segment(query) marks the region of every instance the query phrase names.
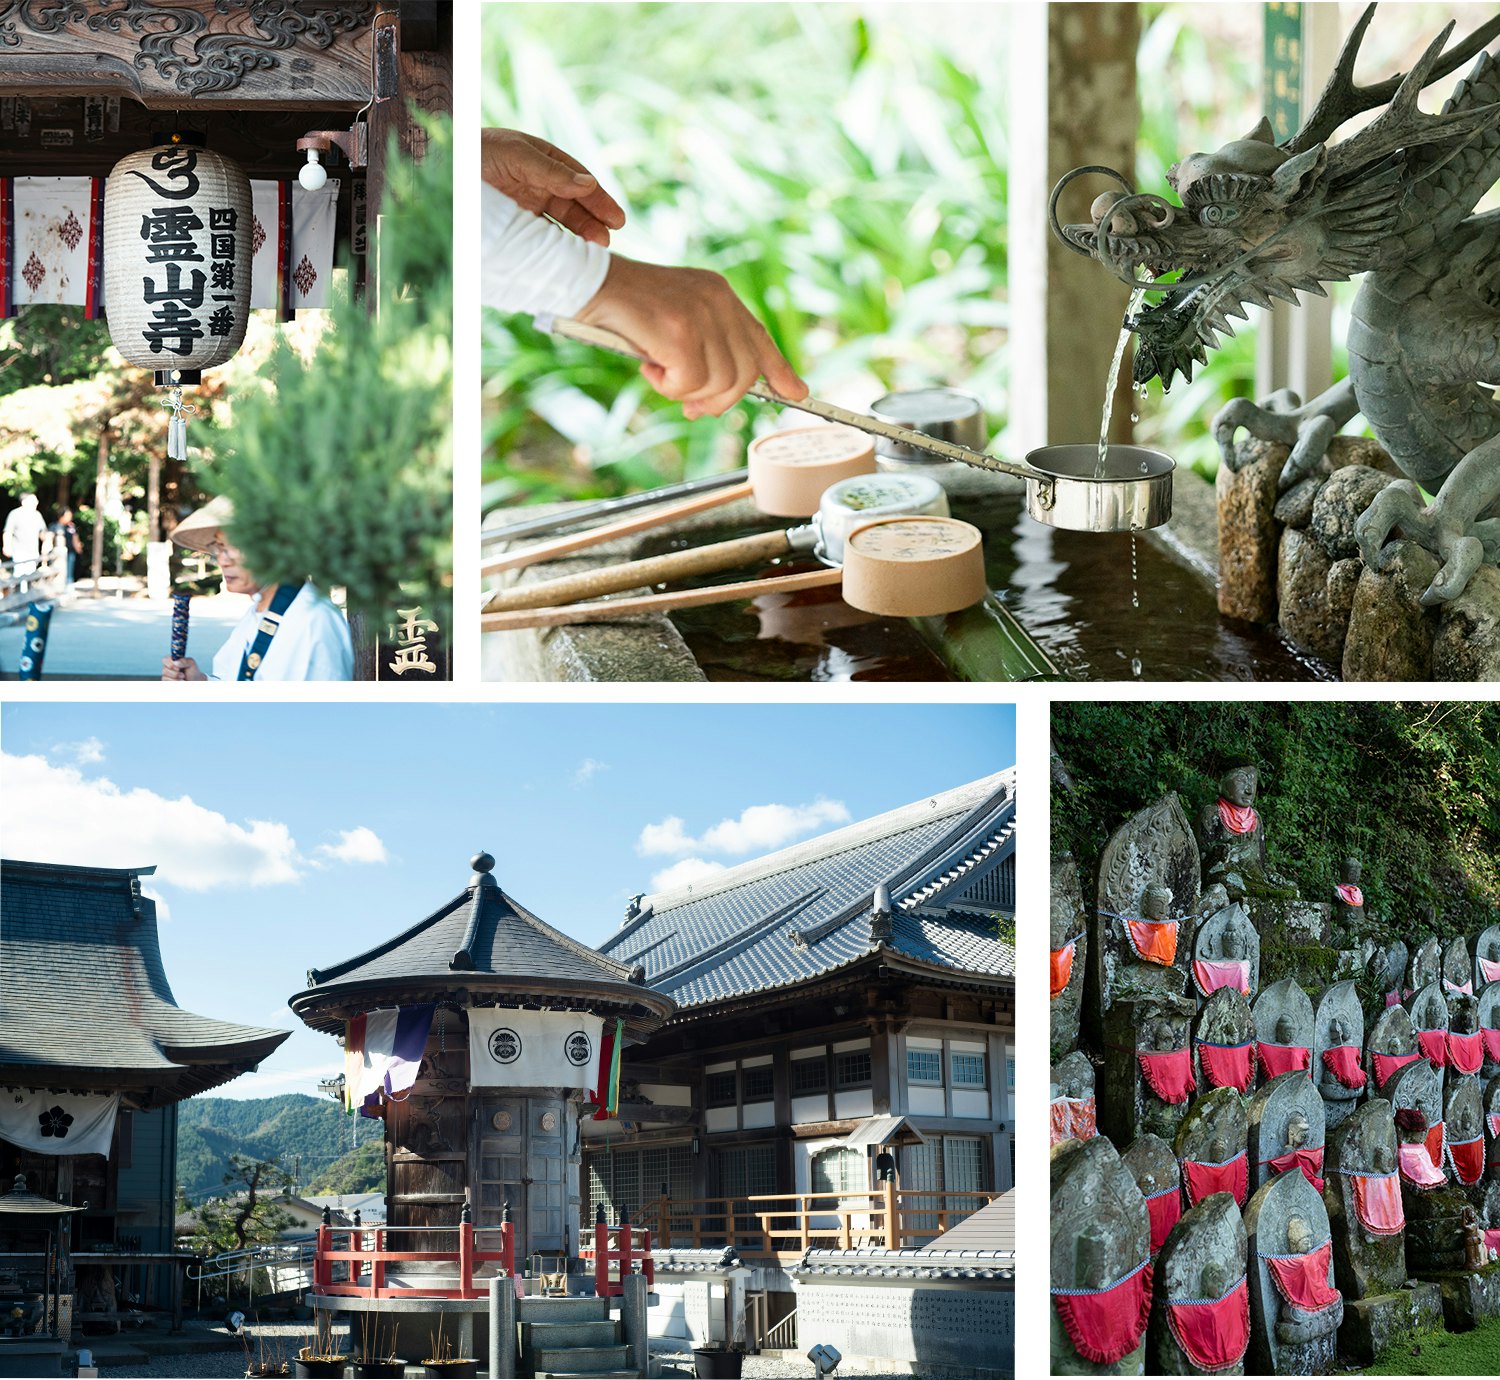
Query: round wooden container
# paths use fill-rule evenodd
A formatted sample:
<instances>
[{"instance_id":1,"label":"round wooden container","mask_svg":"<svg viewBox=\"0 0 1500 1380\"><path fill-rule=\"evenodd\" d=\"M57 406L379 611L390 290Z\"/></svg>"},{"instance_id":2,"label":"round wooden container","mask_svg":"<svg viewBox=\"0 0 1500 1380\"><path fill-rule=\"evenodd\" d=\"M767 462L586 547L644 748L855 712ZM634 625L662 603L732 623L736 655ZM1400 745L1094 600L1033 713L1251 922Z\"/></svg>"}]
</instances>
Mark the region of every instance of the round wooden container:
<instances>
[{"instance_id":1,"label":"round wooden container","mask_svg":"<svg viewBox=\"0 0 1500 1380\"><path fill-rule=\"evenodd\" d=\"M918 617L954 612L979 602L988 595L981 534L973 525L952 518L908 516L874 521L849 532L844 545L843 599L854 608L887 616Z\"/></svg>"},{"instance_id":2,"label":"round wooden container","mask_svg":"<svg viewBox=\"0 0 1500 1380\"><path fill-rule=\"evenodd\" d=\"M757 438L749 445L747 462L755 503L764 512L772 516L807 519L817 512L825 489L840 480L876 472L874 440L855 430L838 424L819 424L814 426L780 429Z\"/></svg>"}]
</instances>

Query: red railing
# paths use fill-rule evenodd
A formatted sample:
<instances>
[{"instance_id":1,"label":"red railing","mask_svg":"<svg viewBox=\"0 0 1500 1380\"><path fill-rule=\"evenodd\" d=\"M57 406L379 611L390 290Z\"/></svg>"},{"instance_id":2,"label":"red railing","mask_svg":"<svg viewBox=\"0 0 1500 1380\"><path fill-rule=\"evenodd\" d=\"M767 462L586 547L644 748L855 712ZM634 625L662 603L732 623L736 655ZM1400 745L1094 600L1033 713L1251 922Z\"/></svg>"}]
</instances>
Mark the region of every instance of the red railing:
<instances>
[{"instance_id":1,"label":"red railing","mask_svg":"<svg viewBox=\"0 0 1500 1380\"><path fill-rule=\"evenodd\" d=\"M584 1261L593 1261L596 1296L612 1297L623 1295L623 1282L632 1272L637 1262L646 1279L648 1290L654 1289L654 1263L651 1229L630 1226L629 1221L624 1221L612 1228L605 1222L602 1205L596 1216L593 1247L582 1247L580 1253Z\"/></svg>"},{"instance_id":2,"label":"red railing","mask_svg":"<svg viewBox=\"0 0 1500 1380\"><path fill-rule=\"evenodd\" d=\"M461 1299L478 1299L488 1295L488 1280L475 1281L475 1268L496 1263L504 1276L515 1278L513 1224L506 1222L496 1227L476 1228L467 1220L456 1227L335 1227L325 1224L318 1228L312 1292L316 1294L377 1299L411 1297ZM415 1262L447 1263L456 1266L455 1287L441 1288L428 1285L417 1287L387 1285L387 1270L390 1265ZM455 1251L418 1250L402 1251L387 1248L393 1233L414 1232L457 1234ZM480 1238L499 1236L499 1249L480 1250ZM336 1265L347 1264L347 1280L335 1282ZM336 1248L335 1239L341 1235L347 1240L343 1249Z\"/></svg>"}]
</instances>

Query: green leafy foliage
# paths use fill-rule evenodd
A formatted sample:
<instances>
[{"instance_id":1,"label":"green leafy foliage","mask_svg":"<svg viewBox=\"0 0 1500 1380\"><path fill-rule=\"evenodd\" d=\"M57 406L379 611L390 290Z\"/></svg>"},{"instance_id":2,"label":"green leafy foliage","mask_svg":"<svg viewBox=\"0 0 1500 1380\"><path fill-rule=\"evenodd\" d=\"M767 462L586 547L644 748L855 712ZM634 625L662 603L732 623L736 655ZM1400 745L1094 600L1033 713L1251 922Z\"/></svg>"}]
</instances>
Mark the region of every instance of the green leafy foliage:
<instances>
[{"instance_id":1,"label":"green leafy foliage","mask_svg":"<svg viewBox=\"0 0 1500 1380\"><path fill-rule=\"evenodd\" d=\"M308 1191L316 1195L337 1194L357 1194L377 1191L384 1192L386 1187L385 1151L383 1138L378 1134L343 1155L312 1181Z\"/></svg>"},{"instance_id":2,"label":"green leafy foliage","mask_svg":"<svg viewBox=\"0 0 1500 1380\"><path fill-rule=\"evenodd\" d=\"M1108 835L1131 814L1175 789L1190 820L1216 798L1218 780L1227 767L1248 762L1258 766L1269 866L1311 899L1329 895L1344 857L1361 858L1367 914L1405 936L1422 905L1433 906L1442 934L1471 933L1496 920L1500 886L1500 706L1488 703L1074 703L1055 706L1052 745L1075 783L1072 790L1053 789L1053 848L1073 852L1086 878L1092 876Z\"/></svg>"},{"instance_id":3,"label":"green leafy foliage","mask_svg":"<svg viewBox=\"0 0 1500 1380\"><path fill-rule=\"evenodd\" d=\"M277 1162L235 1153L221 1179L222 1197L208 1200L199 1208L193 1238L195 1248L205 1254L242 1249L246 1246L271 1241L294 1223L292 1215L272 1200L290 1187L290 1176Z\"/></svg>"},{"instance_id":4,"label":"green leafy foliage","mask_svg":"<svg viewBox=\"0 0 1500 1380\"><path fill-rule=\"evenodd\" d=\"M188 1201L195 1204L212 1195L223 1194L223 1175L230 1172L235 1154L279 1163L289 1170L296 1168L304 1186L324 1175L350 1148L351 1122L333 1100L301 1094L287 1094L265 1099L194 1098L180 1104L178 1126L178 1182ZM380 1127L367 1122L357 1133L380 1144Z\"/></svg>"},{"instance_id":5,"label":"green leafy foliage","mask_svg":"<svg viewBox=\"0 0 1500 1380\"><path fill-rule=\"evenodd\" d=\"M429 122L427 156L413 163L392 152L379 241L379 300L373 312L338 287L329 307L330 328L307 355L280 338L263 372L263 384L235 400L233 418L222 440L222 456L204 481L235 504L233 535L250 568L266 582L311 579L325 590L342 586L350 609L380 623L392 621L398 604L446 611L451 580L452 176L451 128L446 121Z\"/></svg>"},{"instance_id":6,"label":"green leafy foliage","mask_svg":"<svg viewBox=\"0 0 1500 1380\"><path fill-rule=\"evenodd\" d=\"M485 121L545 136L583 161L626 206L630 224L615 247L636 257L721 271L820 395L873 397L891 389L944 381L981 395L993 419L1005 414L1006 131L992 68L1004 63L1004 8L974 10L968 26L908 9L866 12L840 6L619 4L571 8L512 4L486 12L481 96ZM632 362L539 336L525 324L490 312L483 323L485 504L617 493L738 465L762 406L742 403L721 420L684 421L680 408L648 391Z\"/></svg>"}]
</instances>

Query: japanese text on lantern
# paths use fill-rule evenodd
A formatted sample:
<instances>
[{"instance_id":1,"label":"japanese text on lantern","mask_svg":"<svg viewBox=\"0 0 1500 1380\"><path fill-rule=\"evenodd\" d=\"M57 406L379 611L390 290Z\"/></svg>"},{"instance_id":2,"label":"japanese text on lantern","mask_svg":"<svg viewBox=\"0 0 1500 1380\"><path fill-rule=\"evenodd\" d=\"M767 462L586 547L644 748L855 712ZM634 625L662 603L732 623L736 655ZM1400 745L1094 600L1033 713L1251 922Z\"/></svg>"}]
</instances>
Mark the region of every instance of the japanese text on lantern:
<instances>
[{"instance_id":1,"label":"japanese text on lantern","mask_svg":"<svg viewBox=\"0 0 1500 1380\"><path fill-rule=\"evenodd\" d=\"M148 246L147 265L162 265L162 280L149 273L143 279L143 301L152 308L152 315L142 334L152 352L188 355L206 332L197 314L202 305L208 276L199 268L188 269L185 282L183 265L205 262L194 234L205 226L191 205L156 206L142 216L141 238ZM151 161L152 169L167 175L160 181L140 171L131 171L161 198L171 202L186 202L198 192L200 183L195 171L198 157L195 148L174 146L154 154Z\"/></svg>"},{"instance_id":2,"label":"japanese text on lantern","mask_svg":"<svg viewBox=\"0 0 1500 1380\"><path fill-rule=\"evenodd\" d=\"M209 217L211 264L211 287L214 302L233 303L235 298L235 271L237 212L232 208L210 208ZM234 316L232 306L226 305L213 309L209 317L209 333L214 336L230 336L234 329Z\"/></svg>"}]
</instances>

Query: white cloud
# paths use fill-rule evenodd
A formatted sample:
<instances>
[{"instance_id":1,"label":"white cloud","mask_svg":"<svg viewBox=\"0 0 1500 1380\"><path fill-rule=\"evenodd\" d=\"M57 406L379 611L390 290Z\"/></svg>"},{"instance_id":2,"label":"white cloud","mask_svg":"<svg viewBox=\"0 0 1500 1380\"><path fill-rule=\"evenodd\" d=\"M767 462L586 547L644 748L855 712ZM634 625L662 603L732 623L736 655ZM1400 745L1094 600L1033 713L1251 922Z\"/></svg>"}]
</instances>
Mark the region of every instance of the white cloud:
<instances>
[{"instance_id":1,"label":"white cloud","mask_svg":"<svg viewBox=\"0 0 1500 1380\"><path fill-rule=\"evenodd\" d=\"M340 841L337 845L323 844L316 849L316 857L327 861L360 864L382 863L388 860L388 853L381 839L367 827L359 826L351 830L340 831Z\"/></svg>"},{"instance_id":2,"label":"white cloud","mask_svg":"<svg viewBox=\"0 0 1500 1380\"><path fill-rule=\"evenodd\" d=\"M770 851L816 830L849 822L851 816L844 802L821 799L802 805L768 804L747 807L737 818L725 818L696 838L689 835L681 817L673 816L642 828L636 851L644 856L698 853L714 853L731 856Z\"/></svg>"},{"instance_id":3,"label":"white cloud","mask_svg":"<svg viewBox=\"0 0 1500 1380\"><path fill-rule=\"evenodd\" d=\"M7 806L3 818L7 855L31 860L107 867L136 867L156 863L155 883L197 892L218 887L261 887L297 881L308 865L286 823L264 820L234 821L186 796L171 799L144 788L122 788L106 778L86 779L76 767L51 763L41 756L4 754L0 756ZM346 843L359 829L343 836Z\"/></svg>"},{"instance_id":4,"label":"white cloud","mask_svg":"<svg viewBox=\"0 0 1500 1380\"><path fill-rule=\"evenodd\" d=\"M285 1093L301 1093L320 1096L318 1085L321 1080L336 1078L342 1071L342 1065L335 1060L321 1064L286 1070L272 1069L255 1071L243 1074L213 1091L213 1096L237 1099L270 1097ZM278 1019L285 1020L287 1013L281 1012Z\"/></svg>"},{"instance_id":5,"label":"white cloud","mask_svg":"<svg viewBox=\"0 0 1500 1380\"><path fill-rule=\"evenodd\" d=\"M575 786L581 786L585 784L594 776L602 771L608 770L608 764L588 756L579 764L575 771L573 779Z\"/></svg>"},{"instance_id":6,"label":"white cloud","mask_svg":"<svg viewBox=\"0 0 1500 1380\"><path fill-rule=\"evenodd\" d=\"M169 922L171 918L171 908L166 899L156 890L148 886L143 885L141 889L142 896L154 902L157 918L160 922Z\"/></svg>"},{"instance_id":7,"label":"white cloud","mask_svg":"<svg viewBox=\"0 0 1500 1380\"><path fill-rule=\"evenodd\" d=\"M654 894L672 891L708 878L727 870L722 863L691 857L673 864L652 876L649 889Z\"/></svg>"},{"instance_id":8,"label":"white cloud","mask_svg":"<svg viewBox=\"0 0 1500 1380\"><path fill-rule=\"evenodd\" d=\"M74 743L61 743L54 745L53 754L60 758L70 759L79 766L97 764L105 760L104 744L96 737L91 737Z\"/></svg>"}]
</instances>

